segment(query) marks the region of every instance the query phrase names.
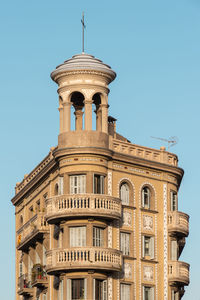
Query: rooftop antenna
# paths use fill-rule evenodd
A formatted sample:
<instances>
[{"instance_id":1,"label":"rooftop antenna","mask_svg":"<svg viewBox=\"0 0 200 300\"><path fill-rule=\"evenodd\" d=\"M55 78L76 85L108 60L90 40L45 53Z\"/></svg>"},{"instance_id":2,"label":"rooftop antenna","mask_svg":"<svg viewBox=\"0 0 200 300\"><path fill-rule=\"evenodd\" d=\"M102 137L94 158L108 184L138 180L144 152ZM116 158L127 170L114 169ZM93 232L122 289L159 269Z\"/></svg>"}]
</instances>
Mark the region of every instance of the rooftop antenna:
<instances>
[{"instance_id":1,"label":"rooftop antenna","mask_svg":"<svg viewBox=\"0 0 200 300\"><path fill-rule=\"evenodd\" d=\"M170 137L168 138L170 139L159 138L161 137L155 137L151 136L151 138L152 138L164 141L168 143L168 150L169 152L169 148L177 144L178 142L178 138L176 136Z\"/></svg>"},{"instance_id":2,"label":"rooftop antenna","mask_svg":"<svg viewBox=\"0 0 200 300\"><path fill-rule=\"evenodd\" d=\"M82 14L81 24L82 22L82 53L84 53L84 30L86 27L85 23L84 22L84 11Z\"/></svg>"}]
</instances>

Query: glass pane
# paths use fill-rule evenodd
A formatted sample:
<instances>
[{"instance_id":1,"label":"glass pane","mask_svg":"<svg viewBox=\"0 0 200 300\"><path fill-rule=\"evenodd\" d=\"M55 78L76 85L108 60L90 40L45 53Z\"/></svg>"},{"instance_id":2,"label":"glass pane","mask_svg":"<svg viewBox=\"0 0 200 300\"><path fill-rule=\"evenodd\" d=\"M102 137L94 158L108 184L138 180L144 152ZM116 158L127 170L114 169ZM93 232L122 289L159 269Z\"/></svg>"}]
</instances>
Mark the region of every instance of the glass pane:
<instances>
[{"instance_id":1,"label":"glass pane","mask_svg":"<svg viewBox=\"0 0 200 300\"><path fill-rule=\"evenodd\" d=\"M80 300L84 299L84 279L72 279L71 282L72 300Z\"/></svg>"}]
</instances>

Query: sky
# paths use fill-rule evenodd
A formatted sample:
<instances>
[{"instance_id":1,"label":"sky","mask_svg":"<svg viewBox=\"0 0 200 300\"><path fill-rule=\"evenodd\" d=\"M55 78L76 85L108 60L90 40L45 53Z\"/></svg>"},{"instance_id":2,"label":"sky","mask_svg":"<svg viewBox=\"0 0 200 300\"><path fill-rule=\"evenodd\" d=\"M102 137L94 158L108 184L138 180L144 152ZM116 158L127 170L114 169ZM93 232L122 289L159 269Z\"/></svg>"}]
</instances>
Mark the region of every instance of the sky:
<instances>
[{"instance_id":1,"label":"sky","mask_svg":"<svg viewBox=\"0 0 200 300\"><path fill-rule=\"evenodd\" d=\"M200 142L199 137L200 117L200 0L159 0L91 1L87 0L65 1L42 0L44 1L7 0L1 2L0 17L0 84L0 123L1 209L0 213L1 245L0 249L1 259L0 285L1 299L11 300L15 298L15 221L14 208L10 200L14 195L15 184L23 179L25 173L29 173L48 153L51 147L57 145L57 137L59 129L59 123L57 85L50 79L50 73L61 63L75 54L81 53L81 15L84 10L86 27L85 38L85 52L91 54L109 64L117 74L116 80L110 85L109 104L109 114L117 119L117 131L134 143L158 149L162 146L166 146L165 142L150 138L153 136L167 139L174 136L178 137L178 143L170 150L179 156L179 166L185 169L185 173L179 193L179 210L190 214L190 233L180 260L190 262L190 283L182 300L200 300L199 288L200 282L200 262L199 258L200 240L199 236L200 216L200 197L196 192L200 178Z\"/></svg>"}]
</instances>

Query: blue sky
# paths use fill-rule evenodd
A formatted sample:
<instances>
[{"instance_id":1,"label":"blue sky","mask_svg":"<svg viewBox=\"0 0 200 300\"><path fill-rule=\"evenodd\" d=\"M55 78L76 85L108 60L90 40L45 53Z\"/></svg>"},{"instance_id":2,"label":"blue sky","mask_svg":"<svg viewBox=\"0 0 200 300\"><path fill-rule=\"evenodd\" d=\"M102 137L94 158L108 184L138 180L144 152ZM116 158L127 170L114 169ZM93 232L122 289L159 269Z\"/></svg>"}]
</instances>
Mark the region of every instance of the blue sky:
<instances>
[{"instance_id":1,"label":"blue sky","mask_svg":"<svg viewBox=\"0 0 200 300\"><path fill-rule=\"evenodd\" d=\"M199 253L200 246L199 227L200 196L195 192L199 185L200 151L199 129L200 125L200 4L200 0L172 0L164 1L158 0L98 1L56 1L46 0L40 1L8 0L1 3L0 16L0 64L1 68L0 77L1 86L0 91L1 107L0 112L1 196L1 263L0 284L2 299L14 299L14 265L15 249L14 208L10 201L14 194L15 183L23 179L24 174L29 173L43 158L49 151L50 147L56 145L59 125L57 86L50 79L50 72L59 64L73 55L81 52L81 13L85 10L86 32L86 52L100 58L117 72L117 78L111 85L109 98L110 114L118 119L117 124L118 132L124 135L134 143L157 148L164 144L149 137L154 136L166 138L177 135L179 143L170 149L179 155L179 165L185 169L185 174L179 194L179 210L190 213L190 234L180 260L191 263L191 284L186 289L184 300L200 300L199 291L199 270L200 266Z\"/></svg>"}]
</instances>

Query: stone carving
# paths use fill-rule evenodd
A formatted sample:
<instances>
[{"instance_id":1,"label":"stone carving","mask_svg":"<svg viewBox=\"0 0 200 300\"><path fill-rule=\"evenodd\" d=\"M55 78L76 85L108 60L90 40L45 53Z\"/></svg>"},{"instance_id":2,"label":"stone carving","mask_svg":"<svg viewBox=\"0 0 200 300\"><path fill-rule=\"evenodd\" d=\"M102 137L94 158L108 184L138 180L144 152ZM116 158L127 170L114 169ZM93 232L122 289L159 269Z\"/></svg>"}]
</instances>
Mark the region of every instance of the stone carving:
<instances>
[{"instance_id":1,"label":"stone carving","mask_svg":"<svg viewBox=\"0 0 200 300\"><path fill-rule=\"evenodd\" d=\"M112 300L113 299L112 296L112 277L108 277L108 300Z\"/></svg>"},{"instance_id":2,"label":"stone carving","mask_svg":"<svg viewBox=\"0 0 200 300\"><path fill-rule=\"evenodd\" d=\"M131 264L127 263L124 263L124 277L127 278L131 278L132 276L132 268Z\"/></svg>"},{"instance_id":3,"label":"stone carving","mask_svg":"<svg viewBox=\"0 0 200 300\"><path fill-rule=\"evenodd\" d=\"M108 226L108 248L112 248L112 226Z\"/></svg>"},{"instance_id":4,"label":"stone carving","mask_svg":"<svg viewBox=\"0 0 200 300\"><path fill-rule=\"evenodd\" d=\"M153 218L152 216L144 215L143 216L143 228L144 230L148 230L152 231L153 229Z\"/></svg>"},{"instance_id":5,"label":"stone carving","mask_svg":"<svg viewBox=\"0 0 200 300\"><path fill-rule=\"evenodd\" d=\"M144 266L143 268L144 280L148 281L152 281L154 276L153 271L153 267L149 266Z\"/></svg>"},{"instance_id":6,"label":"stone carving","mask_svg":"<svg viewBox=\"0 0 200 300\"><path fill-rule=\"evenodd\" d=\"M132 217L131 213L127 212L124 212L123 215L123 225L127 226L131 226L132 224L132 222L131 215Z\"/></svg>"},{"instance_id":7,"label":"stone carving","mask_svg":"<svg viewBox=\"0 0 200 300\"><path fill-rule=\"evenodd\" d=\"M112 173L110 170L108 173L108 195L112 196Z\"/></svg>"}]
</instances>

